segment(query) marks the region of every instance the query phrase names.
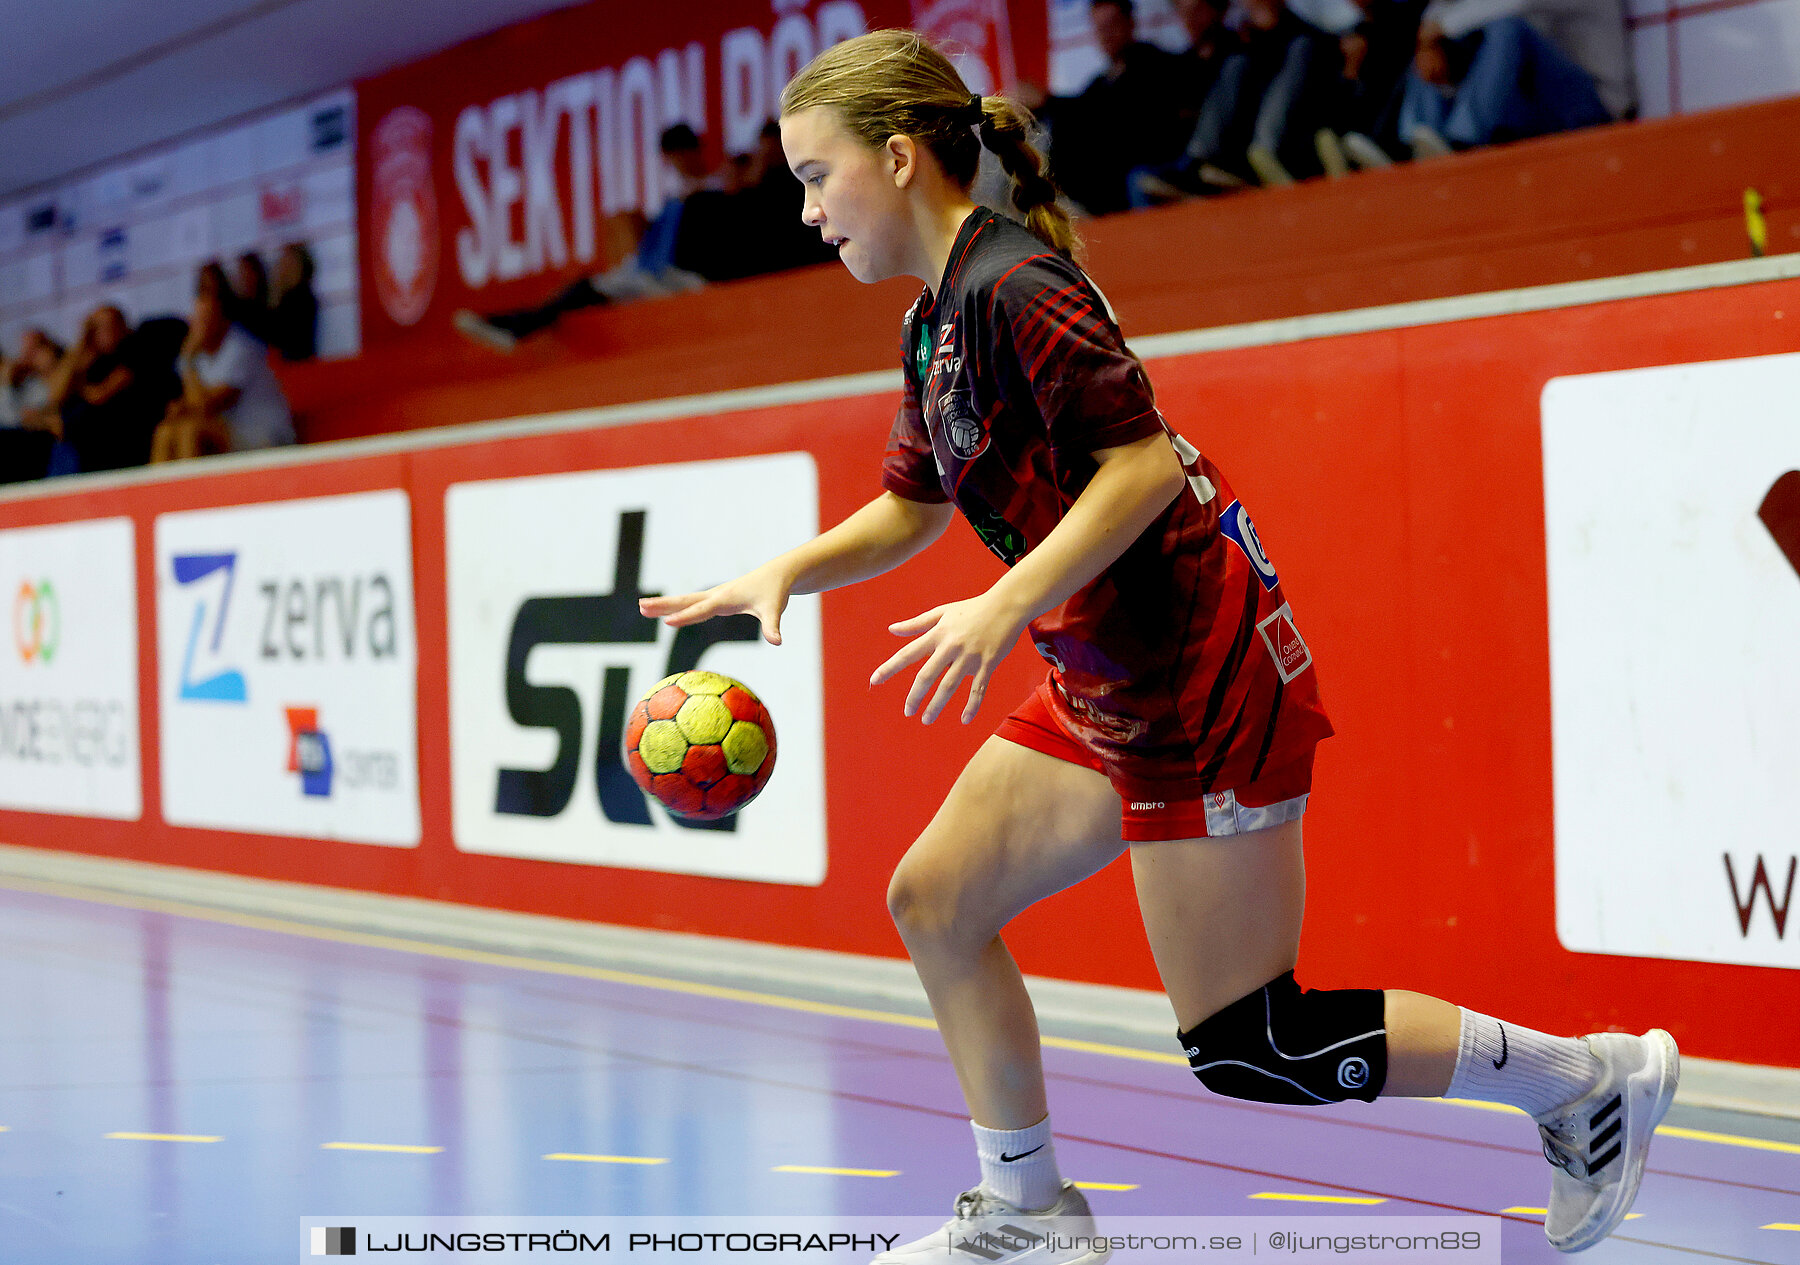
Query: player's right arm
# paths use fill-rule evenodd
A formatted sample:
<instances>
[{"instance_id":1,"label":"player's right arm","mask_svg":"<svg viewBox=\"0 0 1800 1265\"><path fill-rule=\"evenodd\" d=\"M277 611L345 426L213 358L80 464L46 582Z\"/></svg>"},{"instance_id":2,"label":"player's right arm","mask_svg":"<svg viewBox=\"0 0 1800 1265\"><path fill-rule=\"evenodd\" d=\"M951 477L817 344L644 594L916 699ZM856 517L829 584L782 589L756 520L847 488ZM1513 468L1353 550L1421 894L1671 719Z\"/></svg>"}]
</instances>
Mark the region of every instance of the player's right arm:
<instances>
[{"instance_id":1,"label":"player's right arm","mask_svg":"<svg viewBox=\"0 0 1800 1265\"><path fill-rule=\"evenodd\" d=\"M780 645L780 618L791 595L822 592L859 582L890 571L936 541L944 533L955 510L950 504L914 501L887 490L826 532L738 578L698 593L640 599L640 611L678 628L722 615L749 613L758 617L765 640Z\"/></svg>"}]
</instances>

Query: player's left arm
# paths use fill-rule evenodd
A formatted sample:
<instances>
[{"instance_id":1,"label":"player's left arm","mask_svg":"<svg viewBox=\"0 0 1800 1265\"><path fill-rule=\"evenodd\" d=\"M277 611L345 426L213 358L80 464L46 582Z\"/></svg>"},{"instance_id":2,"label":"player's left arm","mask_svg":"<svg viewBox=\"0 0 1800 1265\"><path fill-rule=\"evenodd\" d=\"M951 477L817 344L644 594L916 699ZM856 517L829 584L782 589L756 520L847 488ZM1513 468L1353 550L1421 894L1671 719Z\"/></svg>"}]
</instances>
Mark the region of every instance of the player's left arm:
<instances>
[{"instance_id":1,"label":"player's left arm","mask_svg":"<svg viewBox=\"0 0 1800 1265\"><path fill-rule=\"evenodd\" d=\"M922 722L929 724L944 710L965 677L972 683L960 720L969 724L979 708L991 675L1032 620L1056 607L1093 580L1128 548L1186 486L1184 472L1166 434L1160 429L1151 435L1091 454L1099 467L1056 527L989 590L974 598L940 606L889 627L894 634L915 638L873 673L871 685L886 681L911 664L923 661L906 699L905 714L912 717L923 705Z\"/></svg>"}]
</instances>

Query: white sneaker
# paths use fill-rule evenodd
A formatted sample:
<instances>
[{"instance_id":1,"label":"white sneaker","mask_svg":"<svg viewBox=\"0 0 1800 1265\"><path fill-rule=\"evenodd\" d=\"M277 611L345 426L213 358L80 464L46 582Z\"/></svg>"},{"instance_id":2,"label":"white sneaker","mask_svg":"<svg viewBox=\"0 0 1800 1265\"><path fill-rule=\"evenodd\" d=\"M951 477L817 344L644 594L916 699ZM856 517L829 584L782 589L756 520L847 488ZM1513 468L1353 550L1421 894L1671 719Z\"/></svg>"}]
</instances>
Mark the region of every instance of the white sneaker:
<instances>
[{"instance_id":1,"label":"white sneaker","mask_svg":"<svg viewBox=\"0 0 1800 1265\"><path fill-rule=\"evenodd\" d=\"M1422 160L1451 156L1454 152L1453 148L1445 138L1434 129L1426 125L1415 125L1410 138L1410 144L1415 160Z\"/></svg>"},{"instance_id":2,"label":"white sneaker","mask_svg":"<svg viewBox=\"0 0 1800 1265\"><path fill-rule=\"evenodd\" d=\"M1342 145L1349 158L1359 167L1366 170L1391 167L1394 161L1373 139L1363 133L1349 132L1342 136Z\"/></svg>"},{"instance_id":3,"label":"white sneaker","mask_svg":"<svg viewBox=\"0 0 1800 1265\"><path fill-rule=\"evenodd\" d=\"M1108 1259L1109 1247L1094 1245L1095 1223L1084 1196L1070 1181L1064 1180L1060 1199L1048 1208L1037 1212L1024 1211L979 1186L956 1197L956 1215L936 1233L894 1248L875 1258L871 1265L1086 1265Z\"/></svg>"},{"instance_id":4,"label":"white sneaker","mask_svg":"<svg viewBox=\"0 0 1800 1265\"><path fill-rule=\"evenodd\" d=\"M1246 159L1263 187L1283 187L1295 184L1295 179L1272 150L1264 146L1252 145L1246 150Z\"/></svg>"},{"instance_id":5,"label":"white sneaker","mask_svg":"<svg viewBox=\"0 0 1800 1265\"><path fill-rule=\"evenodd\" d=\"M1579 1100L1537 1118L1547 1160L1556 1166L1545 1229L1549 1242L1561 1252L1576 1252L1595 1245L1621 1223L1636 1197L1653 1132L1671 1104L1679 1078L1679 1053L1671 1034L1657 1028L1641 1036L1616 1033L1593 1034L1582 1038L1603 1066L1598 1084Z\"/></svg>"},{"instance_id":6,"label":"white sneaker","mask_svg":"<svg viewBox=\"0 0 1800 1265\"><path fill-rule=\"evenodd\" d=\"M1315 132L1314 141L1316 153L1325 172L1331 179L1342 179L1349 175L1351 168L1344 141L1335 131L1329 128L1320 128Z\"/></svg>"},{"instance_id":7,"label":"white sneaker","mask_svg":"<svg viewBox=\"0 0 1800 1265\"><path fill-rule=\"evenodd\" d=\"M492 323L472 310L459 308L453 315L453 327L466 337L494 350L509 354L515 350L518 340L513 334Z\"/></svg>"}]
</instances>

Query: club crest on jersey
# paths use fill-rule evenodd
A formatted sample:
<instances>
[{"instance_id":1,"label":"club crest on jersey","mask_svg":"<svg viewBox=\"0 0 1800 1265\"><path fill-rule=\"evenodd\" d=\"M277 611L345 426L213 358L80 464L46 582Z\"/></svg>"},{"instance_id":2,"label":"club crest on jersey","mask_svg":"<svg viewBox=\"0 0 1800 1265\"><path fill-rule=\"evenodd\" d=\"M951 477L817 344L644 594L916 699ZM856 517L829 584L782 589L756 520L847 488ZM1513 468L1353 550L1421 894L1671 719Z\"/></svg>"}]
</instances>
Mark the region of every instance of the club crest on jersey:
<instances>
[{"instance_id":1,"label":"club crest on jersey","mask_svg":"<svg viewBox=\"0 0 1800 1265\"><path fill-rule=\"evenodd\" d=\"M938 398L938 410L944 436L952 453L961 460L969 460L980 454L987 445L988 437L976 412L971 389L959 386L943 392Z\"/></svg>"},{"instance_id":2,"label":"club crest on jersey","mask_svg":"<svg viewBox=\"0 0 1800 1265\"><path fill-rule=\"evenodd\" d=\"M1252 521L1241 503L1234 500L1220 515L1220 530L1239 547L1253 567L1264 590L1273 592L1279 582L1275 568L1264 550Z\"/></svg>"},{"instance_id":3,"label":"club crest on jersey","mask_svg":"<svg viewBox=\"0 0 1800 1265\"><path fill-rule=\"evenodd\" d=\"M1284 603L1280 608L1257 624L1257 629L1271 655L1282 681L1289 684L1312 664L1310 650L1300 635L1294 622L1290 605Z\"/></svg>"}]
</instances>

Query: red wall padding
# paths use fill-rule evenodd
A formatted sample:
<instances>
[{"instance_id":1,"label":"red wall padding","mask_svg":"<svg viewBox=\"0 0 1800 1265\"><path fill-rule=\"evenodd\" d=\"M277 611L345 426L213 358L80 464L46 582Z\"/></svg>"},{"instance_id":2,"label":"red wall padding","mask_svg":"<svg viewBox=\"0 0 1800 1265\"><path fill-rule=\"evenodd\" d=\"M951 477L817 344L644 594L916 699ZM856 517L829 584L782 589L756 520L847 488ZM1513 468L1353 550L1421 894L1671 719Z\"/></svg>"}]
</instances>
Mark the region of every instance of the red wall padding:
<instances>
[{"instance_id":1,"label":"red wall padding","mask_svg":"<svg viewBox=\"0 0 1800 1265\"><path fill-rule=\"evenodd\" d=\"M1694 1055L1794 1065L1791 971L1568 953L1554 931L1549 686L1539 393L1553 375L1792 351L1800 281L1785 281L1492 319L1156 360L1149 367L1171 421L1221 464L1254 514L1314 653L1338 736L1322 747L1308 827L1311 889L1301 968L1307 984L1413 987L1554 1031L1666 1025ZM960 525L932 552L891 576L824 598L829 877L815 889L463 855L450 843L443 492L454 481L804 449L818 460L822 523L836 521L872 493L893 399L878 395L633 426L460 443L365 458L322 449L306 464L0 503L0 527L126 512L137 522L145 819L133 824L0 812L0 837L10 842L580 918L877 954L902 952L882 904L887 876L970 752L1041 671L1035 656L1017 652L1004 667L980 725L924 728L901 717L902 684L869 693L866 674L891 652L887 622L990 584L997 567ZM152 519L161 511L386 487L410 491L415 529L423 845L411 850L178 829L162 824L158 791ZM1020 918L1007 937L1026 972L1149 988L1157 986L1123 863Z\"/></svg>"}]
</instances>

